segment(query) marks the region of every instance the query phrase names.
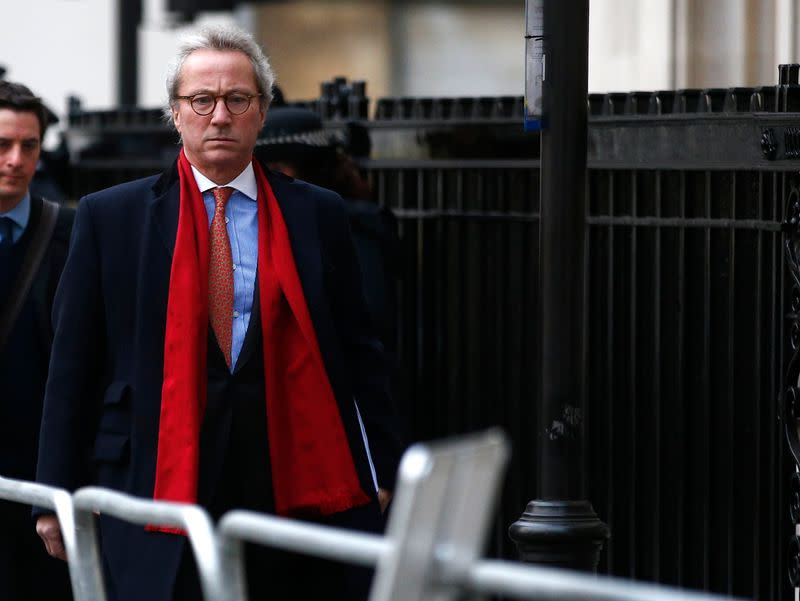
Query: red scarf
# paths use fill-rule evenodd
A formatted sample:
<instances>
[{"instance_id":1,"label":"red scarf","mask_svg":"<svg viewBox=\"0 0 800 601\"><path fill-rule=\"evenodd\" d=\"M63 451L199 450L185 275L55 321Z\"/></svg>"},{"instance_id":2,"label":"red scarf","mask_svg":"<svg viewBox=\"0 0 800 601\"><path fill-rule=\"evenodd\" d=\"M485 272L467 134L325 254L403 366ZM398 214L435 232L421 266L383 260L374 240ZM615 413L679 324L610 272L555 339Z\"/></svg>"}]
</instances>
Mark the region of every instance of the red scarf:
<instances>
[{"instance_id":1,"label":"red scarf","mask_svg":"<svg viewBox=\"0 0 800 601\"><path fill-rule=\"evenodd\" d=\"M328 515L370 502L361 488L335 397L329 382L292 253L289 236L277 200L258 162L252 161L258 188L258 277L263 345L267 424L276 514L298 516ZM206 208L187 159L182 150L178 160L180 203L176 243L171 270L167 312L163 382L154 499L193 503L197 501L200 429L204 415L207 391L209 229Z\"/></svg>"}]
</instances>

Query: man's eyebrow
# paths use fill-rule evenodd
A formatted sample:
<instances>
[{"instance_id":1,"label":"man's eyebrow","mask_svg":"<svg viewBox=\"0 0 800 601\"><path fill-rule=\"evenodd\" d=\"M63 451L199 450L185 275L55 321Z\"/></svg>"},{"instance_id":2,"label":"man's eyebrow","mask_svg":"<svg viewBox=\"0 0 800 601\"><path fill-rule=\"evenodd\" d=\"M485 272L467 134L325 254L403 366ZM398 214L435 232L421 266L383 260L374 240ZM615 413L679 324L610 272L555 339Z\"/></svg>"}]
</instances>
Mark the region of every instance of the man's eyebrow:
<instances>
[{"instance_id":1,"label":"man's eyebrow","mask_svg":"<svg viewBox=\"0 0 800 601\"><path fill-rule=\"evenodd\" d=\"M257 94L258 92L251 91L251 90L239 87L236 87L229 89L220 94L213 90L205 89L201 89L184 95L187 96L193 96L201 94L206 94L211 96L226 95L236 93L248 95Z\"/></svg>"}]
</instances>

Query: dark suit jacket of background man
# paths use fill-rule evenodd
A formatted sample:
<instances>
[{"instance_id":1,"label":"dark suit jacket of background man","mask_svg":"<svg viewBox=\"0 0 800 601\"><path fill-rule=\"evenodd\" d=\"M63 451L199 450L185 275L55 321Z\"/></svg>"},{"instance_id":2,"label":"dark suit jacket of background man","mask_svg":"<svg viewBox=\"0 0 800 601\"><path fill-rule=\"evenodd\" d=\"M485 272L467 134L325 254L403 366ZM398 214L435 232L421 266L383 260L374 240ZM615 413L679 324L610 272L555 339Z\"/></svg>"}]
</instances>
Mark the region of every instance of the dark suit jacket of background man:
<instances>
[{"instance_id":1,"label":"dark suit jacket of background man","mask_svg":"<svg viewBox=\"0 0 800 601\"><path fill-rule=\"evenodd\" d=\"M54 231L27 295L26 300L4 347L0 349L0 476L31 480L35 477L39 429L52 339L51 313L54 294L66 259L74 211L61 206ZM36 573L43 581L60 579L59 587L69 590L67 575L63 565L48 556L35 533L30 516L30 507L2 502L0 509L0 595L13 578L31 578ZM43 204L41 198L32 195L29 220L21 239L5 254L0 254L0 311L4 308L19 271L22 258L39 223ZM19 562L29 565L30 573L19 573ZM14 570L14 574L6 574L7 569Z\"/></svg>"},{"instance_id":2,"label":"dark suit jacket of background man","mask_svg":"<svg viewBox=\"0 0 800 601\"><path fill-rule=\"evenodd\" d=\"M124 184L85 197L78 207L72 244L54 309L56 333L42 425L38 481L71 489L92 483L148 498L153 495L161 395L167 298L178 217L179 184L175 166L164 174ZM284 216L297 269L363 490L374 497L375 487L353 399L357 401L368 435L372 457L380 486L392 489L401 451L388 396L385 367L380 346L367 319L358 268L341 199L334 193L273 173L267 175ZM249 394L264 402L258 309L255 305L241 354L232 378L220 365L221 353L210 334L208 401L201 436L199 502L218 514L236 478L218 482L223 464L235 463L244 483L235 496L256 509L269 510L271 489L266 448L241 448L239 434L266 415L232 409L234 395ZM167 601L185 539L175 535L146 532L140 527L101 517L101 532L107 569L116 598Z\"/></svg>"}]
</instances>

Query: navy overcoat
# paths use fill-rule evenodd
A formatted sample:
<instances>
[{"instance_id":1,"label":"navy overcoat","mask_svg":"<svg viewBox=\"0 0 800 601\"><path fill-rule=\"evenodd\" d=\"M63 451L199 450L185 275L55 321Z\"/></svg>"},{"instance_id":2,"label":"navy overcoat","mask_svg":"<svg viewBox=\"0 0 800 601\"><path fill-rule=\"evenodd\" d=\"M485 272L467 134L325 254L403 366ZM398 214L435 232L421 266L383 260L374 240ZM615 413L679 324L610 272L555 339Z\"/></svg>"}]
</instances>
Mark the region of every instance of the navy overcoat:
<instances>
[{"instance_id":1,"label":"navy overcoat","mask_svg":"<svg viewBox=\"0 0 800 601\"><path fill-rule=\"evenodd\" d=\"M38 481L72 490L91 484L113 488L141 497L153 497L162 382L166 312L171 264L177 229L179 202L178 170L174 166L164 174L126 183L84 197L78 206L69 253L54 305L55 336L44 405L37 476ZM363 419L379 486L392 489L401 450L388 390L388 378L382 348L367 317L359 270L341 197L329 191L271 172L266 172L286 222L297 269L363 490L374 495L374 483L355 406ZM168 601L183 546L182 536L145 532L142 527L101 519L103 553L114 599Z\"/></svg>"}]
</instances>

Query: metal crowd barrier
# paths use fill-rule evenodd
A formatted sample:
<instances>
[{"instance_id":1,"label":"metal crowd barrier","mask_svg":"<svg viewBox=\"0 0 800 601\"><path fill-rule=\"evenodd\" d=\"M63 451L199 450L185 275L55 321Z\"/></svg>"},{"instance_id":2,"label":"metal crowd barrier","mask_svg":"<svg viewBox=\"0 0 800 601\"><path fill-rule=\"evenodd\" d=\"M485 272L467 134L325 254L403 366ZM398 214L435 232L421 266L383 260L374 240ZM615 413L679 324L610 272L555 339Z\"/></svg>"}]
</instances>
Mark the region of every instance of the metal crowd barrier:
<instances>
[{"instance_id":1,"label":"metal crowd barrier","mask_svg":"<svg viewBox=\"0 0 800 601\"><path fill-rule=\"evenodd\" d=\"M131 523L181 529L186 533L197 564L202 593L207 601L228 599L220 573L220 563L213 523L207 512L195 505L141 499L110 490L94 487L86 487L75 492L73 498L77 536L77 552L83 558L80 576L82 584L87 584L84 597L74 601L106 601L102 569L95 525L96 515L103 513Z\"/></svg>"},{"instance_id":2,"label":"metal crowd barrier","mask_svg":"<svg viewBox=\"0 0 800 601\"><path fill-rule=\"evenodd\" d=\"M196 559L201 587L206 601L247 601L242 546L245 541L339 561L376 567L369 601L453 601L466 593L499 594L514 598L547 601L691 601L723 599L713 595L496 560L480 560L508 451L507 439L496 430L454 441L412 447L402 458L392 513L385 537L238 510L225 513L215 530L208 514L198 506L139 499L118 492L92 487L80 489L71 496L63 490L0 478L0 498L54 509L61 522L75 601L106 601L95 523L96 515L102 513L137 524L184 529Z\"/></svg>"},{"instance_id":3,"label":"metal crowd barrier","mask_svg":"<svg viewBox=\"0 0 800 601\"><path fill-rule=\"evenodd\" d=\"M68 566L75 601L84 598L82 592L78 587L82 580L81 575L83 568L81 556L77 551L77 532L74 516L73 500L70 494L65 490L35 483L0 477L0 499L40 507L54 511L62 528L62 537L67 556L73 559Z\"/></svg>"}]
</instances>

